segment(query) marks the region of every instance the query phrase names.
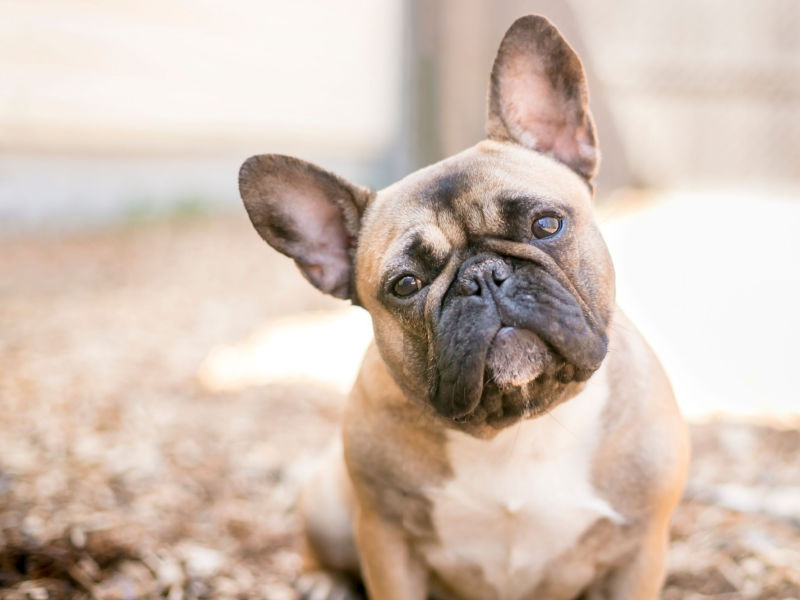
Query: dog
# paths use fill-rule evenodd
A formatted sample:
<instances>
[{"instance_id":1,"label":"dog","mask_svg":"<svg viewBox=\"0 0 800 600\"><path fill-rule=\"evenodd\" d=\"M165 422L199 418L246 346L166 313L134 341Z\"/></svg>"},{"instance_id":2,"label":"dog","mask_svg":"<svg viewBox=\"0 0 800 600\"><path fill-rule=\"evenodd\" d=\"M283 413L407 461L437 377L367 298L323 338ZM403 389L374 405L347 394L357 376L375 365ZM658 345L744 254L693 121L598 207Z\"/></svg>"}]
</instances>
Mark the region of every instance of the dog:
<instances>
[{"instance_id":1,"label":"dog","mask_svg":"<svg viewBox=\"0 0 800 600\"><path fill-rule=\"evenodd\" d=\"M555 27L542 16L526 16L515 21L502 39L490 76L486 140L460 153L411 174L381 191L370 191L298 158L276 155L253 156L241 166L240 193L255 230L274 248L294 259L302 274L319 290L362 307L371 314L374 336L344 410L341 443L302 492L300 504L307 543L306 568L297 585L302 597L318 600L358 597L346 574L358 574L372 600L600 599L653 600L663 584L670 518L682 495L689 458L687 429L677 409L669 381L652 350L615 303L614 267L593 216L593 183L599 157L584 71L579 58Z\"/></svg>"}]
</instances>

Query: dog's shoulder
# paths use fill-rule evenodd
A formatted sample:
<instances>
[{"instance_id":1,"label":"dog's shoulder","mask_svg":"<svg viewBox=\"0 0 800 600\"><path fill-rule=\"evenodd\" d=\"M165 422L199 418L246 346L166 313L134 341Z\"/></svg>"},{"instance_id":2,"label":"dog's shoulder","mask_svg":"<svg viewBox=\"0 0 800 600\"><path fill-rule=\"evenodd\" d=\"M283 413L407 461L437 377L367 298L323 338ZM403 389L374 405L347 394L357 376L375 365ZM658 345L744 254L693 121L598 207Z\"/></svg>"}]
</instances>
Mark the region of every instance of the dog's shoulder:
<instances>
[{"instance_id":1,"label":"dog's shoulder","mask_svg":"<svg viewBox=\"0 0 800 600\"><path fill-rule=\"evenodd\" d=\"M674 504L678 499L672 497L683 487L677 483L685 480L689 459L688 431L679 411L669 380L657 356L634 325L621 310L617 308L612 326L608 356L606 360L609 389L609 402L602 416L606 439L598 448L594 468L596 486L627 513L633 515L651 513L654 505L662 503ZM625 465L624 470L614 465Z\"/></svg>"},{"instance_id":2,"label":"dog's shoulder","mask_svg":"<svg viewBox=\"0 0 800 600\"><path fill-rule=\"evenodd\" d=\"M372 344L367 351L359 376L349 398L344 412L342 433L346 466L358 500L368 504L385 518L422 537L433 534L430 519L430 504L422 491L450 477L451 469L446 456L444 431L423 408L410 402L404 397L383 363L376 346Z\"/></svg>"}]
</instances>

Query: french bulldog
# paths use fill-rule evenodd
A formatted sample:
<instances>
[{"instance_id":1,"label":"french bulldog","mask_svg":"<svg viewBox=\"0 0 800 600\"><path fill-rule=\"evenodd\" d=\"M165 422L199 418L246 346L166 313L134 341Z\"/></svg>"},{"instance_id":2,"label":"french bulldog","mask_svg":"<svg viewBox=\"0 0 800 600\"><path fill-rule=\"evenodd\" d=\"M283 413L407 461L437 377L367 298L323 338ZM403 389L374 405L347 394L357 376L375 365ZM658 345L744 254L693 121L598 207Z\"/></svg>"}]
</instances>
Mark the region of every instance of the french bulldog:
<instances>
[{"instance_id":1,"label":"french bulldog","mask_svg":"<svg viewBox=\"0 0 800 600\"><path fill-rule=\"evenodd\" d=\"M682 494L688 463L688 436L667 378L652 350L615 303L614 267L593 215L593 181L600 160L583 68L575 52L551 23L539 15L517 19L504 36L491 71L486 139L471 148L412 174L375 193L295 157L258 155L244 162L239 178L241 196L255 229L272 247L294 259L302 274L319 290L363 307L370 313L375 334L344 410L341 442L303 492L300 502L307 542L306 569L298 584L301 596L315 600L356 598L346 574L358 574L372 600L602 599L653 600L663 584L670 518Z\"/></svg>"}]
</instances>

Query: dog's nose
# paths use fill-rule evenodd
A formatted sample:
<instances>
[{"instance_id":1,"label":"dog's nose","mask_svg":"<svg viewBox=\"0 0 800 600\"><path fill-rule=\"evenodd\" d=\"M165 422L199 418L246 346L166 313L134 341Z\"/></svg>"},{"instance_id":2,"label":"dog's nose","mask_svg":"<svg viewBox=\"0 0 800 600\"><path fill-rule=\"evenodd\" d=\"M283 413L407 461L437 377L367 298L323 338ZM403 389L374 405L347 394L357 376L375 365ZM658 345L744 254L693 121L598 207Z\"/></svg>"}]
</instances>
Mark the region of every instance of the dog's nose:
<instances>
[{"instance_id":1,"label":"dog's nose","mask_svg":"<svg viewBox=\"0 0 800 600\"><path fill-rule=\"evenodd\" d=\"M462 264L456 279L456 292L463 296L482 295L489 286L500 288L511 275L511 266L498 256L479 255L469 259Z\"/></svg>"}]
</instances>

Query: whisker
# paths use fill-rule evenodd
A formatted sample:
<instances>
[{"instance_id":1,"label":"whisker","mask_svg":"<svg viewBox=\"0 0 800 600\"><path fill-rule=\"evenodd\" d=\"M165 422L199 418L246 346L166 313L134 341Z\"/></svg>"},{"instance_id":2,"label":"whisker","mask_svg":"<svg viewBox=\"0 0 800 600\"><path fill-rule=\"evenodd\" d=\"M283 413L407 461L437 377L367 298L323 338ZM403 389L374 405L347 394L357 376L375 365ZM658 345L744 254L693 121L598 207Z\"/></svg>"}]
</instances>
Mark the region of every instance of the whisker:
<instances>
[{"instance_id":1,"label":"whisker","mask_svg":"<svg viewBox=\"0 0 800 600\"><path fill-rule=\"evenodd\" d=\"M578 436L571 430L562 423L553 415L552 411L547 411L546 415L550 416L557 424L573 437L573 438L578 439Z\"/></svg>"},{"instance_id":2,"label":"whisker","mask_svg":"<svg viewBox=\"0 0 800 600\"><path fill-rule=\"evenodd\" d=\"M525 420L521 420L515 428L515 433L510 450L506 458L506 462L513 456L514 452L516 446L520 431Z\"/></svg>"}]
</instances>

